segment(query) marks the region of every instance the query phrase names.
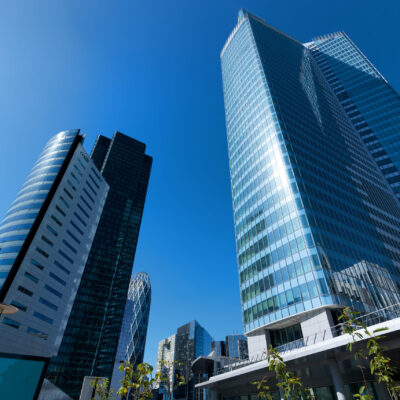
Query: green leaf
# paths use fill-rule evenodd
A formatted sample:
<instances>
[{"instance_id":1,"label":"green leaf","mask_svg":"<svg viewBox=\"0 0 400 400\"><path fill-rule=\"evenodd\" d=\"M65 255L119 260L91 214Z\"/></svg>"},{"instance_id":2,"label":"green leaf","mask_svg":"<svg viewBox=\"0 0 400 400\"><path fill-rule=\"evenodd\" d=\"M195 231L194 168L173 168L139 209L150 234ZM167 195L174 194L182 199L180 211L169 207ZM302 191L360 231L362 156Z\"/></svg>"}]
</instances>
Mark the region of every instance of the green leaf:
<instances>
[{"instance_id":1,"label":"green leaf","mask_svg":"<svg viewBox=\"0 0 400 400\"><path fill-rule=\"evenodd\" d=\"M382 328L378 328L374 330L373 331L374 334L380 332L389 330L389 328L387 327L380 327Z\"/></svg>"}]
</instances>

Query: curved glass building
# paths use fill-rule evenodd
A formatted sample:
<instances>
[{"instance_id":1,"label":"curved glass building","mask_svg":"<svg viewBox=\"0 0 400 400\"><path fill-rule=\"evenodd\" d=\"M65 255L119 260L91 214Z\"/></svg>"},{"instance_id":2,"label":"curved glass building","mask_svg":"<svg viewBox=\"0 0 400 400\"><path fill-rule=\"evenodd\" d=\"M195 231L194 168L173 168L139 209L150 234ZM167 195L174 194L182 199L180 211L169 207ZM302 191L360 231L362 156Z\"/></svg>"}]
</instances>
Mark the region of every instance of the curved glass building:
<instances>
[{"instance_id":1,"label":"curved glass building","mask_svg":"<svg viewBox=\"0 0 400 400\"><path fill-rule=\"evenodd\" d=\"M3 317L0 324L0 352L10 352L21 354L49 357L57 354L65 329L108 192L107 184L82 146L83 138L78 129L58 133L47 143L9 210L0 225L0 302L13 305L20 310L17 314Z\"/></svg>"},{"instance_id":2,"label":"curved glass building","mask_svg":"<svg viewBox=\"0 0 400 400\"><path fill-rule=\"evenodd\" d=\"M336 310L348 305L364 313L400 302L400 206L395 196L317 65L310 50L301 43L276 30L254 15L242 10L237 24L222 50L221 57L229 158L244 330L248 336L250 356L265 350L269 343L278 346L307 336L317 329L329 328L335 322Z\"/></svg>"},{"instance_id":3,"label":"curved glass building","mask_svg":"<svg viewBox=\"0 0 400 400\"><path fill-rule=\"evenodd\" d=\"M125 360L129 360L133 365L137 365L143 362L144 353L146 341L147 329L149 318L151 299L151 286L149 277L144 271L134 274L131 280L128 293L128 299L125 308L123 327L129 325L127 347L120 350L125 352L124 357Z\"/></svg>"},{"instance_id":4,"label":"curved glass building","mask_svg":"<svg viewBox=\"0 0 400 400\"><path fill-rule=\"evenodd\" d=\"M122 378L122 374L119 370L119 365L125 361L131 362L135 369L138 364L143 362L151 302L151 285L149 276L144 272L139 272L132 276L129 287L128 296L125 307L124 316L117 351L112 379L111 386L118 390L119 388L118 384Z\"/></svg>"},{"instance_id":5,"label":"curved glass building","mask_svg":"<svg viewBox=\"0 0 400 400\"><path fill-rule=\"evenodd\" d=\"M32 228L37 218L39 213L43 208L44 204L65 160L73 145L79 138L79 130L72 130L59 133L48 141L14 201L0 224L0 288L2 288L30 232L34 233Z\"/></svg>"}]
</instances>

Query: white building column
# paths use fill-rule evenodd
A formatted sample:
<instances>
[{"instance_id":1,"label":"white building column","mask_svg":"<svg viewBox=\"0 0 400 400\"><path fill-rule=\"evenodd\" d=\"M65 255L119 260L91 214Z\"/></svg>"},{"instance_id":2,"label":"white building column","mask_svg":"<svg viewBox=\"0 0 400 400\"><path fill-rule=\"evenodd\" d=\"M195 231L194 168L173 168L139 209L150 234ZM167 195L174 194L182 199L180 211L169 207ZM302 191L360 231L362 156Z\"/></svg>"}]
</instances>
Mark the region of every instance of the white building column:
<instances>
[{"instance_id":1,"label":"white building column","mask_svg":"<svg viewBox=\"0 0 400 400\"><path fill-rule=\"evenodd\" d=\"M331 358L328 362L329 367L333 382L335 391L337 396L337 400L346 400L345 393L344 385L342 377L336 360L332 359Z\"/></svg>"},{"instance_id":2,"label":"white building column","mask_svg":"<svg viewBox=\"0 0 400 400\"><path fill-rule=\"evenodd\" d=\"M303 319L300 323L304 340L308 344L312 344L323 341L329 339L333 337L332 333L331 328L334 325L332 317L331 311L327 309L320 309L322 310L313 311L309 312L304 315Z\"/></svg>"},{"instance_id":3,"label":"white building column","mask_svg":"<svg viewBox=\"0 0 400 400\"><path fill-rule=\"evenodd\" d=\"M251 359L266 353L270 345L270 338L269 333L263 330L261 332L247 336L248 343L248 347L249 359Z\"/></svg>"}]
</instances>

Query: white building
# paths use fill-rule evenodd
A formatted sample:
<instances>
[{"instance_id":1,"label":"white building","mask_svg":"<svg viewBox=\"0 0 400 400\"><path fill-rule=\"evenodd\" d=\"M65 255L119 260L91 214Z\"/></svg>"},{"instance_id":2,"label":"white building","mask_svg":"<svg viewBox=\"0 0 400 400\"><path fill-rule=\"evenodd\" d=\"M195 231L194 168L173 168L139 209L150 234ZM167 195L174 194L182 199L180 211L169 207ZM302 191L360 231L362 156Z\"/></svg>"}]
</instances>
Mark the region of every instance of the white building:
<instances>
[{"instance_id":1,"label":"white building","mask_svg":"<svg viewBox=\"0 0 400 400\"><path fill-rule=\"evenodd\" d=\"M158 348L158 354L157 359L156 372L162 372L164 376L169 376L169 381L167 384L166 382L161 385L164 389L167 394L173 390L174 382L175 363L176 341L176 333L167 338L159 341Z\"/></svg>"},{"instance_id":2,"label":"white building","mask_svg":"<svg viewBox=\"0 0 400 400\"><path fill-rule=\"evenodd\" d=\"M46 145L0 226L0 294L2 303L11 304L19 309L18 313L2 317L0 325L0 352L34 356L49 357L57 354L75 297L108 192L107 184L82 146L83 137L78 130L62 132L53 137Z\"/></svg>"}]
</instances>

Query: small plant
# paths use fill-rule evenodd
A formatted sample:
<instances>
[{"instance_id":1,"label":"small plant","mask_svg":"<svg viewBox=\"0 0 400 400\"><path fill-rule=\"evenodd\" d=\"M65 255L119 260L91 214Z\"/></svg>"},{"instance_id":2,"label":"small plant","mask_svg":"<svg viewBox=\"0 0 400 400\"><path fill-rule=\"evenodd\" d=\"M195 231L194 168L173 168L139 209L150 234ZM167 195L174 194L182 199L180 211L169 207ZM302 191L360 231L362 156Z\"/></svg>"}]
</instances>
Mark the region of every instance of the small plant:
<instances>
[{"instance_id":1,"label":"small plant","mask_svg":"<svg viewBox=\"0 0 400 400\"><path fill-rule=\"evenodd\" d=\"M117 393L121 398L125 399L131 396L136 400L145 400L153 397L153 391L155 384L161 380L161 372L157 373L153 378L153 367L147 363L140 363L135 370L130 362L126 362L119 367L120 371L124 373L124 377L121 381L121 386Z\"/></svg>"},{"instance_id":2,"label":"small plant","mask_svg":"<svg viewBox=\"0 0 400 400\"><path fill-rule=\"evenodd\" d=\"M94 380L90 382L90 385L94 388L95 392L95 397L92 398L92 400L110 400L114 398L114 390L109 388L110 384L110 380L106 378L95 378Z\"/></svg>"},{"instance_id":3,"label":"small plant","mask_svg":"<svg viewBox=\"0 0 400 400\"><path fill-rule=\"evenodd\" d=\"M353 350L353 345L358 341L364 339L368 339L365 347L362 346L355 351L355 359L362 374L364 385L360 388L359 393L352 396L361 400L370 400L374 397L370 394L364 370L369 367L370 373L377 378L378 382L384 384L391 399L396 400L400 394L400 383L395 380L397 369L391 363L391 359L384 354L385 348L380 344L380 340L384 338L380 333L387 330L385 327L376 329L370 332L365 324L357 318L359 313L351 310L347 306L338 320L343 320L343 332L349 334L352 338L352 342L347 344L347 348L351 353ZM366 362L368 367L363 366Z\"/></svg>"},{"instance_id":4,"label":"small plant","mask_svg":"<svg viewBox=\"0 0 400 400\"><path fill-rule=\"evenodd\" d=\"M358 393L354 394L353 397L362 400L373 400L374 398L373 396L369 394L368 386L361 386Z\"/></svg>"},{"instance_id":5,"label":"small plant","mask_svg":"<svg viewBox=\"0 0 400 400\"><path fill-rule=\"evenodd\" d=\"M304 385L300 378L295 376L294 373L288 370L287 366L279 352L271 346L267 355L268 367L270 371L274 372L276 379L278 388L282 390L284 399L289 399L293 400L300 399L314 399L310 389ZM257 397L260 399L272 400L271 387L267 384L268 380L265 376L264 378L252 383L257 386L258 393Z\"/></svg>"},{"instance_id":6,"label":"small plant","mask_svg":"<svg viewBox=\"0 0 400 400\"><path fill-rule=\"evenodd\" d=\"M186 384L186 379L174 370L177 367L183 367L184 365L182 362L174 361L175 362L159 361L159 368L161 372L160 382L156 386L162 386L166 391L169 399L175 389L181 386ZM171 383L171 377L173 378Z\"/></svg>"},{"instance_id":7,"label":"small plant","mask_svg":"<svg viewBox=\"0 0 400 400\"><path fill-rule=\"evenodd\" d=\"M252 382L252 384L256 385L258 392L257 397L262 400L273 400L272 394L271 393L271 389L269 385L267 385L267 378L264 377L264 378L258 381Z\"/></svg>"},{"instance_id":8,"label":"small plant","mask_svg":"<svg viewBox=\"0 0 400 400\"><path fill-rule=\"evenodd\" d=\"M153 367L147 363L141 363L135 368L130 362L126 362L120 365L119 370L124 373L124 378L120 381L121 387L114 396L114 389L110 389L110 380L106 378L95 378L90 384L95 390L95 395L91 400L106 400L121 399L148 400L154 397L153 393L156 388L165 383L170 391L169 374L169 369L182 364L175 362L170 364L165 362L161 363L164 368L153 376ZM186 379L178 374L175 374L174 388L186 384Z\"/></svg>"},{"instance_id":9,"label":"small plant","mask_svg":"<svg viewBox=\"0 0 400 400\"><path fill-rule=\"evenodd\" d=\"M135 400L145 400L152 399L154 390L162 384L165 383L169 386L169 374L164 372L163 370L156 372L153 377L153 373L154 367L147 363L141 363L135 369L130 362L126 362L119 367L120 372L124 372L124 376L121 382L121 386L117 393L122 399L131 398ZM177 374L175 382L177 387L186 384L185 378ZM164 366L170 364L164 363Z\"/></svg>"}]
</instances>

